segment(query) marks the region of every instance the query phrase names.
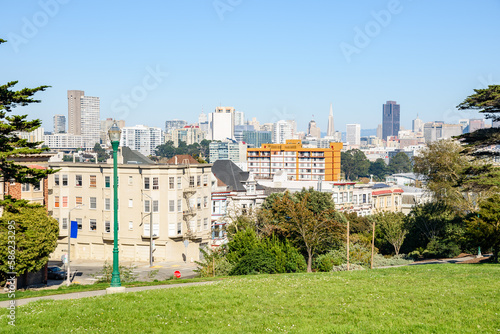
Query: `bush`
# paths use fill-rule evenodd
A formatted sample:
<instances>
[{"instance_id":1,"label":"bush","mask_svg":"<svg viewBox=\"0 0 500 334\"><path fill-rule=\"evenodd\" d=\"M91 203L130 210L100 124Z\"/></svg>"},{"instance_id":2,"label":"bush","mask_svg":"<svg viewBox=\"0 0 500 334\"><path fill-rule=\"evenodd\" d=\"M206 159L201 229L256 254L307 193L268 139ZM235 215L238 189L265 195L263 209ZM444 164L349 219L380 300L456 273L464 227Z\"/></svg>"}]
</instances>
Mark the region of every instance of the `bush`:
<instances>
[{"instance_id":1,"label":"bush","mask_svg":"<svg viewBox=\"0 0 500 334\"><path fill-rule=\"evenodd\" d=\"M111 282L113 269L113 265L105 261L102 269L94 274L90 274L93 278L97 278L99 283L105 282L107 283ZM132 282L137 280L138 276L134 271L137 267L134 265L127 266L119 265L120 277L121 282Z\"/></svg>"},{"instance_id":2,"label":"bush","mask_svg":"<svg viewBox=\"0 0 500 334\"><path fill-rule=\"evenodd\" d=\"M200 249L203 255L203 260L194 262L198 265L198 268L194 271L199 273L200 277L228 276L230 272L234 266L234 265L230 263L226 256L226 250L224 246L222 246L215 250L210 250Z\"/></svg>"},{"instance_id":3,"label":"bush","mask_svg":"<svg viewBox=\"0 0 500 334\"><path fill-rule=\"evenodd\" d=\"M296 248L291 245L287 240L284 242L279 241L275 236L268 239L264 239L262 243L262 247L270 251L275 256L276 260L276 272L279 273L302 272L306 271L307 267L306 261Z\"/></svg>"},{"instance_id":4,"label":"bush","mask_svg":"<svg viewBox=\"0 0 500 334\"><path fill-rule=\"evenodd\" d=\"M412 258L415 261L419 259L421 255L420 251L419 250L415 250L411 252L408 255L408 257Z\"/></svg>"},{"instance_id":5,"label":"bush","mask_svg":"<svg viewBox=\"0 0 500 334\"><path fill-rule=\"evenodd\" d=\"M425 258L450 258L455 257L459 255L461 251L459 246L454 242L450 240L442 240L435 238L428 243L427 248L423 253Z\"/></svg>"},{"instance_id":6,"label":"bush","mask_svg":"<svg viewBox=\"0 0 500 334\"><path fill-rule=\"evenodd\" d=\"M266 249L258 247L252 250L242 257L235 267L231 270L230 275L240 275L257 274L266 273L271 274L276 273L276 256L270 251Z\"/></svg>"},{"instance_id":7,"label":"bush","mask_svg":"<svg viewBox=\"0 0 500 334\"><path fill-rule=\"evenodd\" d=\"M393 266L409 264L415 261L410 257L403 254L401 254L393 256L383 256L380 254L375 254L374 257L374 267L380 267Z\"/></svg>"},{"instance_id":8,"label":"bush","mask_svg":"<svg viewBox=\"0 0 500 334\"><path fill-rule=\"evenodd\" d=\"M341 264L343 265L335 266L333 267L331 271L335 272L340 271L347 271L347 264ZM349 270L363 270L366 269L362 266L355 264L350 264L349 266Z\"/></svg>"},{"instance_id":9,"label":"bush","mask_svg":"<svg viewBox=\"0 0 500 334\"><path fill-rule=\"evenodd\" d=\"M347 263L346 248L341 248L339 249L330 251L330 252L321 255L316 258L315 267L318 271L324 272L328 272L332 270L334 266L339 266L339 265Z\"/></svg>"}]
</instances>

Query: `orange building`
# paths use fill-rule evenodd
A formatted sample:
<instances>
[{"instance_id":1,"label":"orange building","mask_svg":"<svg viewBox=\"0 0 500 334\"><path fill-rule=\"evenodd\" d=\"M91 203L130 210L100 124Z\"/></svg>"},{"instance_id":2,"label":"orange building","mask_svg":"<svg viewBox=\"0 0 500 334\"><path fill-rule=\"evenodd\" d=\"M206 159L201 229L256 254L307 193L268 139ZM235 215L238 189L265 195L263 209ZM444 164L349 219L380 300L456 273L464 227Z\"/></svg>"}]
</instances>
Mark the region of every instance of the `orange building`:
<instances>
[{"instance_id":1,"label":"orange building","mask_svg":"<svg viewBox=\"0 0 500 334\"><path fill-rule=\"evenodd\" d=\"M277 171L284 171L294 180L311 180L340 181L341 156L340 152L343 146L342 143L334 142L330 143L330 148L303 148L301 140L287 140L285 144L262 144L261 148L248 148L247 155L248 171L253 173L256 178L272 178Z\"/></svg>"}]
</instances>

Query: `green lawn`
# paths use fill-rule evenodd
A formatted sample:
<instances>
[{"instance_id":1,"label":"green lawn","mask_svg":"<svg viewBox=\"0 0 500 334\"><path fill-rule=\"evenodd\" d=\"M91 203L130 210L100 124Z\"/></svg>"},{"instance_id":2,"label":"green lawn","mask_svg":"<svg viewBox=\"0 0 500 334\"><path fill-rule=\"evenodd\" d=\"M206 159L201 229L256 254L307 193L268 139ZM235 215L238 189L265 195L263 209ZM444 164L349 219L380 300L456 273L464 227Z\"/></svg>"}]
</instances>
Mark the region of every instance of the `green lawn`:
<instances>
[{"instance_id":1,"label":"green lawn","mask_svg":"<svg viewBox=\"0 0 500 334\"><path fill-rule=\"evenodd\" d=\"M63 333L71 331L93 333L253 333L276 332L309 333L500 333L500 265L485 265L441 264L334 273L266 275L221 280L210 285L140 292L64 301L40 301L17 308L17 327L10 332L23 333ZM9 332L6 315L8 310L2 309L0 313L0 331Z\"/></svg>"}]
</instances>

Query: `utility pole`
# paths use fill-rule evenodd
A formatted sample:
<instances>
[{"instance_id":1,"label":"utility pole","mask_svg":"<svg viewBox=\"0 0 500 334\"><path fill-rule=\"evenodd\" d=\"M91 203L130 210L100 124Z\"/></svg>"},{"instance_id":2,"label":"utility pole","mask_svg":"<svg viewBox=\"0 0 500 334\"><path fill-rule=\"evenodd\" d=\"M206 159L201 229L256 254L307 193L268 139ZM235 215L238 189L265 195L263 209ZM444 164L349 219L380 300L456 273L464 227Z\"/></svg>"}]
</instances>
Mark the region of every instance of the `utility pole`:
<instances>
[{"instance_id":1,"label":"utility pole","mask_svg":"<svg viewBox=\"0 0 500 334\"><path fill-rule=\"evenodd\" d=\"M350 229L349 220L347 220L347 271L349 271L349 257L350 249L349 251L350 241Z\"/></svg>"},{"instance_id":2,"label":"utility pole","mask_svg":"<svg viewBox=\"0 0 500 334\"><path fill-rule=\"evenodd\" d=\"M375 230L375 219L371 219L373 220L372 231L372 239L371 256L371 269L373 269L374 250Z\"/></svg>"}]
</instances>

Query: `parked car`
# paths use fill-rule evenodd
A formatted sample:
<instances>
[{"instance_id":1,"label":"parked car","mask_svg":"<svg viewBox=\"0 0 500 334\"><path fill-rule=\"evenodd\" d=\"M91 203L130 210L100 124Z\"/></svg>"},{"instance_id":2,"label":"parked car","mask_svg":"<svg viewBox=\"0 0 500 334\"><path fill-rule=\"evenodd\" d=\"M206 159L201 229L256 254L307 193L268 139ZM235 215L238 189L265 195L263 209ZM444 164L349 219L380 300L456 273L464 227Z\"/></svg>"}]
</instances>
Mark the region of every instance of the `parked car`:
<instances>
[{"instance_id":1,"label":"parked car","mask_svg":"<svg viewBox=\"0 0 500 334\"><path fill-rule=\"evenodd\" d=\"M66 271L65 271L59 267L48 267L48 279L50 279L61 280L66 278Z\"/></svg>"}]
</instances>

